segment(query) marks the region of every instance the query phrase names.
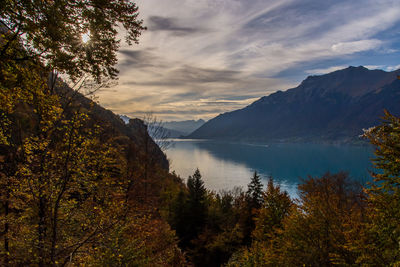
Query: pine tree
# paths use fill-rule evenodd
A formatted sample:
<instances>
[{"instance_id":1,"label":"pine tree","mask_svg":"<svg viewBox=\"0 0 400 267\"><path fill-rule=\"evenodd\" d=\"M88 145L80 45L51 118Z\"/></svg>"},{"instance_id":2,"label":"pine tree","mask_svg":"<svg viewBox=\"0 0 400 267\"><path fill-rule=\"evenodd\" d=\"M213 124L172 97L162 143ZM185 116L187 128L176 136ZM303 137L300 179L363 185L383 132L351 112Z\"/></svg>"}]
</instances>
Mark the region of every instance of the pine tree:
<instances>
[{"instance_id":1,"label":"pine tree","mask_svg":"<svg viewBox=\"0 0 400 267\"><path fill-rule=\"evenodd\" d=\"M193 176L189 176L188 181L187 179L187 184L189 192L189 201L191 201L197 205L197 204L204 203L206 196L206 190L199 169L196 169L195 174L194 172Z\"/></svg>"},{"instance_id":2,"label":"pine tree","mask_svg":"<svg viewBox=\"0 0 400 267\"><path fill-rule=\"evenodd\" d=\"M256 171L255 171L248 186L248 189L245 195L245 201L241 216L240 217L240 222L243 233L244 239L244 243L248 245L251 243L251 234L255 227L255 222L254 220L259 209L262 205L263 201L263 192L262 190L263 186L261 182L260 178Z\"/></svg>"},{"instance_id":3,"label":"pine tree","mask_svg":"<svg viewBox=\"0 0 400 267\"><path fill-rule=\"evenodd\" d=\"M279 185L275 185L272 178L270 178L266 189L263 193L264 202L262 206L259 210L255 219L256 224L255 229L252 233L253 240L252 241L251 247L243 249L234 255L227 266L280 266L279 258L277 254L277 249L279 246L279 236L283 229L283 221L289 214L289 212L293 204L287 192L281 190Z\"/></svg>"},{"instance_id":4,"label":"pine tree","mask_svg":"<svg viewBox=\"0 0 400 267\"><path fill-rule=\"evenodd\" d=\"M171 218L170 223L172 227L176 232L177 235L180 240L180 244L181 248L186 246L188 242L187 237L187 232L191 229L188 229L187 220L187 197L184 191L182 189L177 195L172 205L172 214Z\"/></svg>"},{"instance_id":5,"label":"pine tree","mask_svg":"<svg viewBox=\"0 0 400 267\"><path fill-rule=\"evenodd\" d=\"M189 190L188 199L188 219L192 229L191 237L197 236L205 222L206 217L207 213L207 207L206 203L207 191L205 188L199 169L196 169L194 174L188 178L187 182L188 192Z\"/></svg>"},{"instance_id":6,"label":"pine tree","mask_svg":"<svg viewBox=\"0 0 400 267\"><path fill-rule=\"evenodd\" d=\"M248 189L246 193L247 197L249 200L250 205L252 209L259 209L261 206L263 202L263 186L261 182L260 176L258 175L256 171L255 171L252 178L251 179L250 183L248 185Z\"/></svg>"}]
</instances>

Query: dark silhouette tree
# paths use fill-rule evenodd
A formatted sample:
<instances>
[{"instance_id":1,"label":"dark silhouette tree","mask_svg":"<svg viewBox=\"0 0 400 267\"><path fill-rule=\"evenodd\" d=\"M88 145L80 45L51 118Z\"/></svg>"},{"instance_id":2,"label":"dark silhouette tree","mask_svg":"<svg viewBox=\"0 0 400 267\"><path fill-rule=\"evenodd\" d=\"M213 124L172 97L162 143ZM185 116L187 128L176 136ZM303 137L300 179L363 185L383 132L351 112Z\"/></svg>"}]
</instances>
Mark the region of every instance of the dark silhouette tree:
<instances>
[{"instance_id":1,"label":"dark silhouette tree","mask_svg":"<svg viewBox=\"0 0 400 267\"><path fill-rule=\"evenodd\" d=\"M255 227L255 222L254 220L259 209L262 205L263 201L263 186L261 182L260 176L255 171L248 186L248 189L245 195L245 205L243 208L241 219L241 223L243 231L244 241L247 245L251 243L251 234Z\"/></svg>"},{"instance_id":2,"label":"dark silhouette tree","mask_svg":"<svg viewBox=\"0 0 400 267\"><path fill-rule=\"evenodd\" d=\"M180 190L176 198L172 205L172 215L170 221L171 226L175 230L177 235L179 239L179 245L182 247L186 247L190 241L188 233L191 231L187 223L188 210L187 207L187 197L184 191Z\"/></svg>"},{"instance_id":3,"label":"dark silhouette tree","mask_svg":"<svg viewBox=\"0 0 400 267\"><path fill-rule=\"evenodd\" d=\"M186 249L192 246L191 241L198 237L206 223L207 217L207 191L204 185L200 172L197 168L193 176L188 176L187 185L187 192L181 190L178 194L175 200L172 208L171 225L176 232L180 240L180 246Z\"/></svg>"},{"instance_id":4,"label":"dark silhouette tree","mask_svg":"<svg viewBox=\"0 0 400 267\"><path fill-rule=\"evenodd\" d=\"M263 186L261 182L260 176L258 175L256 171L255 171L252 178L251 179L250 183L248 185L248 189L246 193L250 206L253 209L259 209L261 206L263 202Z\"/></svg>"},{"instance_id":5,"label":"dark silhouette tree","mask_svg":"<svg viewBox=\"0 0 400 267\"><path fill-rule=\"evenodd\" d=\"M279 247L279 237L283 230L283 222L288 216L293 203L286 191L281 191L280 186L279 185L275 185L271 177L268 182L266 190L263 193L264 203L258 211L255 220L255 229L252 233L252 242L251 247L244 249L238 253L232 258L229 266L280 266L279 257L274 253Z\"/></svg>"},{"instance_id":6,"label":"dark silhouette tree","mask_svg":"<svg viewBox=\"0 0 400 267\"><path fill-rule=\"evenodd\" d=\"M125 40L129 45L138 42L138 37L144 29L142 21L137 19L138 15L138 8L134 2L128 1L113 0L107 1L83 0L71 1L73 0L41 1L28 0L20 1L13 0L9 1L2 1L0 7L0 27L3 37L0 43L0 55L2 59L22 61L27 60L37 60L50 70L55 70L60 73L64 73L74 80L88 74L99 81L103 78L115 78L118 72L114 66L117 61L116 54L120 42L117 38L118 27L122 26L125 30ZM16 40L25 51L24 55L13 54L10 49ZM81 38L86 35L87 41Z\"/></svg>"},{"instance_id":7,"label":"dark silhouette tree","mask_svg":"<svg viewBox=\"0 0 400 267\"><path fill-rule=\"evenodd\" d=\"M207 202L206 204L207 191L204 185L199 169L196 169L195 173L187 179L188 194L187 205L188 211L188 215L189 223L193 232L191 233L191 237L196 237L204 225L207 214Z\"/></svg>"}]
</instances>

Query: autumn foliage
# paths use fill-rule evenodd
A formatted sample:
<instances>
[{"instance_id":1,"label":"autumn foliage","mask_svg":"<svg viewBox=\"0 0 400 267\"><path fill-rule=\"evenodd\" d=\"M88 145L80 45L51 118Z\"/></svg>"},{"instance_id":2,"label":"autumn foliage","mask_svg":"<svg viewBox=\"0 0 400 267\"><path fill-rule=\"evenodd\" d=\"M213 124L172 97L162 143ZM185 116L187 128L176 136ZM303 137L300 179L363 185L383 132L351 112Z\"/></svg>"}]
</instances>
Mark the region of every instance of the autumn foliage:
<instances>
[{"instance_id":1,"label":"autumn foliage","mask_svg":"<svg viewBox=\"0 0 400 267\"><path fill-rule=\"evenodd\" d=\"M265 189L260 177L255 171L245 192L239 188L218 193L206 190L199 169L185 182L174 174L170 174L165 156L148 134L148 128L139 120L132 120L127 126L111 112L105 110L83 95L83 88L91 93L101 87L104 80L116 78L117 71L114 67L119 44L116 27L121 24L127 31L126 39L129 44L136 41L144 27L138 18L137 5L128 1L2 1L0 12L0 266L188 266L332 266L400 266L400 119L386 112L382 124L366 131L365 135L376 148L374 181L365 187L353 182L346 173L326 174L320 177L309 177L298 185L298 198L293 199L270 178ZM60 72L76 83L77 87L73 91L59 76ZM88 31L92 34L90 44L83 44L79 37Z\"/></svg>"}]
</instances>

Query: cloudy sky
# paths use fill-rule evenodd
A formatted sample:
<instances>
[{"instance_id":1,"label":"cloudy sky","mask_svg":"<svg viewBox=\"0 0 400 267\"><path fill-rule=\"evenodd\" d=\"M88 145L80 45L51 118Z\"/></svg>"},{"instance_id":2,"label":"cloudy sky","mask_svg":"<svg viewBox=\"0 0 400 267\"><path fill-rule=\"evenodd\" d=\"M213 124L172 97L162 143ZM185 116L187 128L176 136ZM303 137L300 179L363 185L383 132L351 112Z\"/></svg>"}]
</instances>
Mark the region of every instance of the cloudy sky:
<instances>
[{"instance_id":1,"label":"cloudy sky","mask_svg":"<svg viewBox=\"0 0 400 267\"><path fill-rule=\"evenodd\" d=\"M120 49L118 67L120 74L117 86L99 92L99 100L101 104L117 113L139 118L150 111L158 118L164 120L209 119L221 113L244 107L258 98L279 90L284 90L295 86L307 76L326 73L352 65L383 69L388 71L400 68L400 0L217 0L136 0L140 10L140 15L148 29L140 38L140 44L129 47L123 44Z\"/></svg>"}]
</instances>

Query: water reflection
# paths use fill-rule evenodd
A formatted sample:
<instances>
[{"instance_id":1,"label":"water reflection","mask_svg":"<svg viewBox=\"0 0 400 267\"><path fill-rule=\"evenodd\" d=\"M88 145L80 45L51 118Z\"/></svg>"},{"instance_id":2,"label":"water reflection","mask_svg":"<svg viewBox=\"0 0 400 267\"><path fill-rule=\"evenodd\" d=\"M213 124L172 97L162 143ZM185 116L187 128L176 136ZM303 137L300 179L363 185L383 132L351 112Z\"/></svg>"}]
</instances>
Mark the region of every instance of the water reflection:
<instances>
[{"instance_id":1,"label":"water reflection","mask_svg":"<svg viewBox=\"0 0 400 267\"><path fill-rule=\"evenodd\" d=\"M193 173L196 168L200 169L207 187L212 190L231 189L235 186L246 187L254 171L258 171L265 182L270 175L286 190L294 197L296 193L296 187L301 178L305 178L309 175L318 177L328 171L335 173L342 170L348 171L353 179L363 182L371 180L367 170L373 169L370 160L373 154L370 146L354 146L310 144L284 144L256 145L232 143L198 140L174 140L173 144L167 151L167 155L171 162L171 170L175 170L182 178L186 178Z\"/></svg>"}]
</instances>

